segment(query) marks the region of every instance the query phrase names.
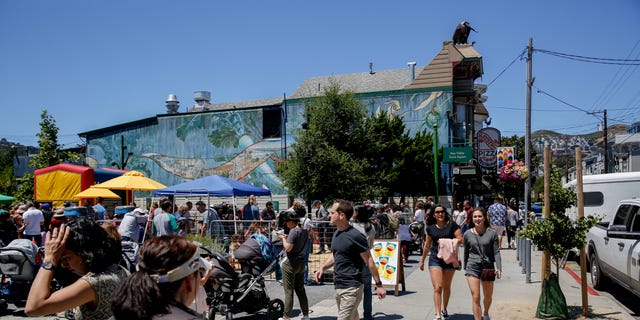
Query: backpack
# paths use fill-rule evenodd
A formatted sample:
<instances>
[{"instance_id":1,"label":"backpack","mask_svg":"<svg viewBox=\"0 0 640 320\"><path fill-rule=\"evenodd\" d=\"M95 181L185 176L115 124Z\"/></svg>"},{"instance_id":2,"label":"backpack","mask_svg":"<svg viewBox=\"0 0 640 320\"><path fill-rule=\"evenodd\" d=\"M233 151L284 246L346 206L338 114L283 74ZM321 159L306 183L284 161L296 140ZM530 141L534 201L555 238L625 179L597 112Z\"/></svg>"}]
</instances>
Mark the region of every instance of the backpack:
<instances>
[{"instance_id":1,"label":"backpack","mask_svg":"<svg viewBox=\"0 0 640 320\"><path fill-rule=\"evenodd\" d=\"M398 218L394 215L393 214L385 213L387 216L389 221L388 226L389 229L393 232L399 231L398 230L399 226L399 222Z\"/></svg>"},{"instance_id":2,"label":"backpack","mask_svg":"<svg viewBox=\"0 0 640 320\"><path fill-rule=\"evenodd\" d=\"M265 235L258 233L254 233L249 237L255 239L258 243L260 245L261 253L263 257L267 263L271 263L276 257L275 251L274 247L272 243Z\"/></svg>"}]
</instances>

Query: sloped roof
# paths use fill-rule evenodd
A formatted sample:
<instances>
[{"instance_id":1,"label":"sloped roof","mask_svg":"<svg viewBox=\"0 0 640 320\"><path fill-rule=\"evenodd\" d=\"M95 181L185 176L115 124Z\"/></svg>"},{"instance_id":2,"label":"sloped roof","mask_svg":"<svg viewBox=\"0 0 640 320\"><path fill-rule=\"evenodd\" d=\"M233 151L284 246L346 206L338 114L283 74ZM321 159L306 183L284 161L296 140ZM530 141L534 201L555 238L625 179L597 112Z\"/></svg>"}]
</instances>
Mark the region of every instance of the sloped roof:
<instances>
[{"instance_id":1,"label":"sloped roof","mask_svg":"<svg viewBox=\"0 0 640 320\"><path fill-rule=\"evenodd\" d=\"M340 88L358 93L382 92L402 89L407 85L411 83L411 69L407 68L397 69L378 71L373 73L368 72L308 78L303 82L289 98L301 98L318 96L324 93L324 88L335 82ZM423 67L416 67L416 73L421 71Z\"/></svg>"},{"instance_id":2,"label":"sloped roof","mask_svg":"<svg viewBox=\"0 0 640 320\"><path fill-rule=\"evenodd\" d=\"M404 89L414 89L431 88L452 86L453 80L453 68L455 62L459 62L466 58L479 58L483 57L469 44L459 45L454 45L452 41L444 41L442 49L420 73L416 77L411 83L404 87Z\"/></svg>"}]
</instances>

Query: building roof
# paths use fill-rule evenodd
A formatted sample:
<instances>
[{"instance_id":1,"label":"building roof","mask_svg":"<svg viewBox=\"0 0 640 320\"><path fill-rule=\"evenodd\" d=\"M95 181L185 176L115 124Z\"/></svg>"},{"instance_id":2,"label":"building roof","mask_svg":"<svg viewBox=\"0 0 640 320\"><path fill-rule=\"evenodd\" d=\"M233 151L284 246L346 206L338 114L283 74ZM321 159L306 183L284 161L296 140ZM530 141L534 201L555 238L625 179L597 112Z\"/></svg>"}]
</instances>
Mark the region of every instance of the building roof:
<instances>
[{"instance_id":1,"label":"building roof","mask_svg":"<svg viewBox=\"0 0 640 320\"><path fill-rule=\"evenodd\" d=\"M324 93L324 89L330 85L335 84L339 85L341 89L349 90L355 93L364 93L400 90L411 83L411 69L408 68L396 69L372 72L366 72L318 77L305 79L303 82L289 98L293 99L318 96ZM422 67L416 67L415 73L422 71Z\"/></svg>"},{"instance_id":2,"label":"building roof","mask_svg":"<svg viewBox=\"0 0 640 320\"><path fill-rule=\"evenodd\" d=\"M203 107L199 106L194 106L189 109L188 112L215 111L225 110L240 109L249 109L258 107L273 106L282 104L283 98L270 98L266 99L232 102L228 102L212 104Z\"/></svg>"},{"instance_id":3,"label":"building roof","mask_svg":"<svg viewBox=\"0 0 640 320\"><path fill-rule=\"evenodd\" d=\"M442 49L420 73L416 77L411 83L407 85L404 89L417 89L426 88L447 87L452 86L453 80L453 66L464 59L476 58L479 59L482 57L470 44L454 45L452 41L444 41Z\"/></svg>"}]
</instances>

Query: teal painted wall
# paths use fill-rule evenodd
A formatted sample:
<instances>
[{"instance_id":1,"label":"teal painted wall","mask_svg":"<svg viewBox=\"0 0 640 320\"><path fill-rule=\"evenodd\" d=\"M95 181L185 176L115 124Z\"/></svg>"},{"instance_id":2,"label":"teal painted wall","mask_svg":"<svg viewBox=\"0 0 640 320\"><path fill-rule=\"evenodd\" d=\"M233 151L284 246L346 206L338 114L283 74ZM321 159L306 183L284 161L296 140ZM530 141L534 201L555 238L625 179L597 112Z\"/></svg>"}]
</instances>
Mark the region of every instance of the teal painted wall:
<instances>
[{"instance_id":1,"label":"teal painted wall","mask_svg":"<svg viewBox=\"0 0 640 320\"><path fill-rule=\"evenodd\" d=\"M279 176L275 172L275 162L282 154L285 140L288 146L294 145L294 134L305 120L303 116L304 100L287 100L286 137L279 139L262 139L262 109L250 109L227 111L196 113L185 113L168 116L159 117L156 124L119 129L94 138L87 136L87 162L93 167L109 167L112 162L120 163L121 151L121 136L123 136L127 152L133 152L125 169L141 171L147 176L169 186L213 174L217 174L267 188L274 194L286 194ZM438 128L439 145L447 144L449 140L449 126L446 115L452 108L452 96L451 92L437 91L435 92L423 92L361 95L356 97L363 102L371 114L377 114L382 111L402 117L405 123L406 128L412 135L421 130L431 132L432 128L425 124L427 113L433 112L443 119Z\"/></svg>"}]
</instances>

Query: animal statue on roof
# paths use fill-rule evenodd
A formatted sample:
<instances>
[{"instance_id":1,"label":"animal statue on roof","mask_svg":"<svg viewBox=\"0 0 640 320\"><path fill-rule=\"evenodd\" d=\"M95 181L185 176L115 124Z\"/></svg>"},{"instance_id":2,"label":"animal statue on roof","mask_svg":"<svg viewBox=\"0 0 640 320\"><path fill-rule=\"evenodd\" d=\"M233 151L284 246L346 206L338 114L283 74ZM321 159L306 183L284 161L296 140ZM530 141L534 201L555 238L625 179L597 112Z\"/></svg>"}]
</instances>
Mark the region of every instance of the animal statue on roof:
<instances>
[{"instance_id":1,"label":"animal statue on roof","mask_svg":"<svg viewBox=\"0 0 640 320\"><path fill-rule=\"evenodd\" d=\"M465 21L461 21L456 27L453 35L453 39L454 45L459 44L467 44L468 37L471 31L478 32L470 26L469 22Z\"/></svg>"}]
</instances>

